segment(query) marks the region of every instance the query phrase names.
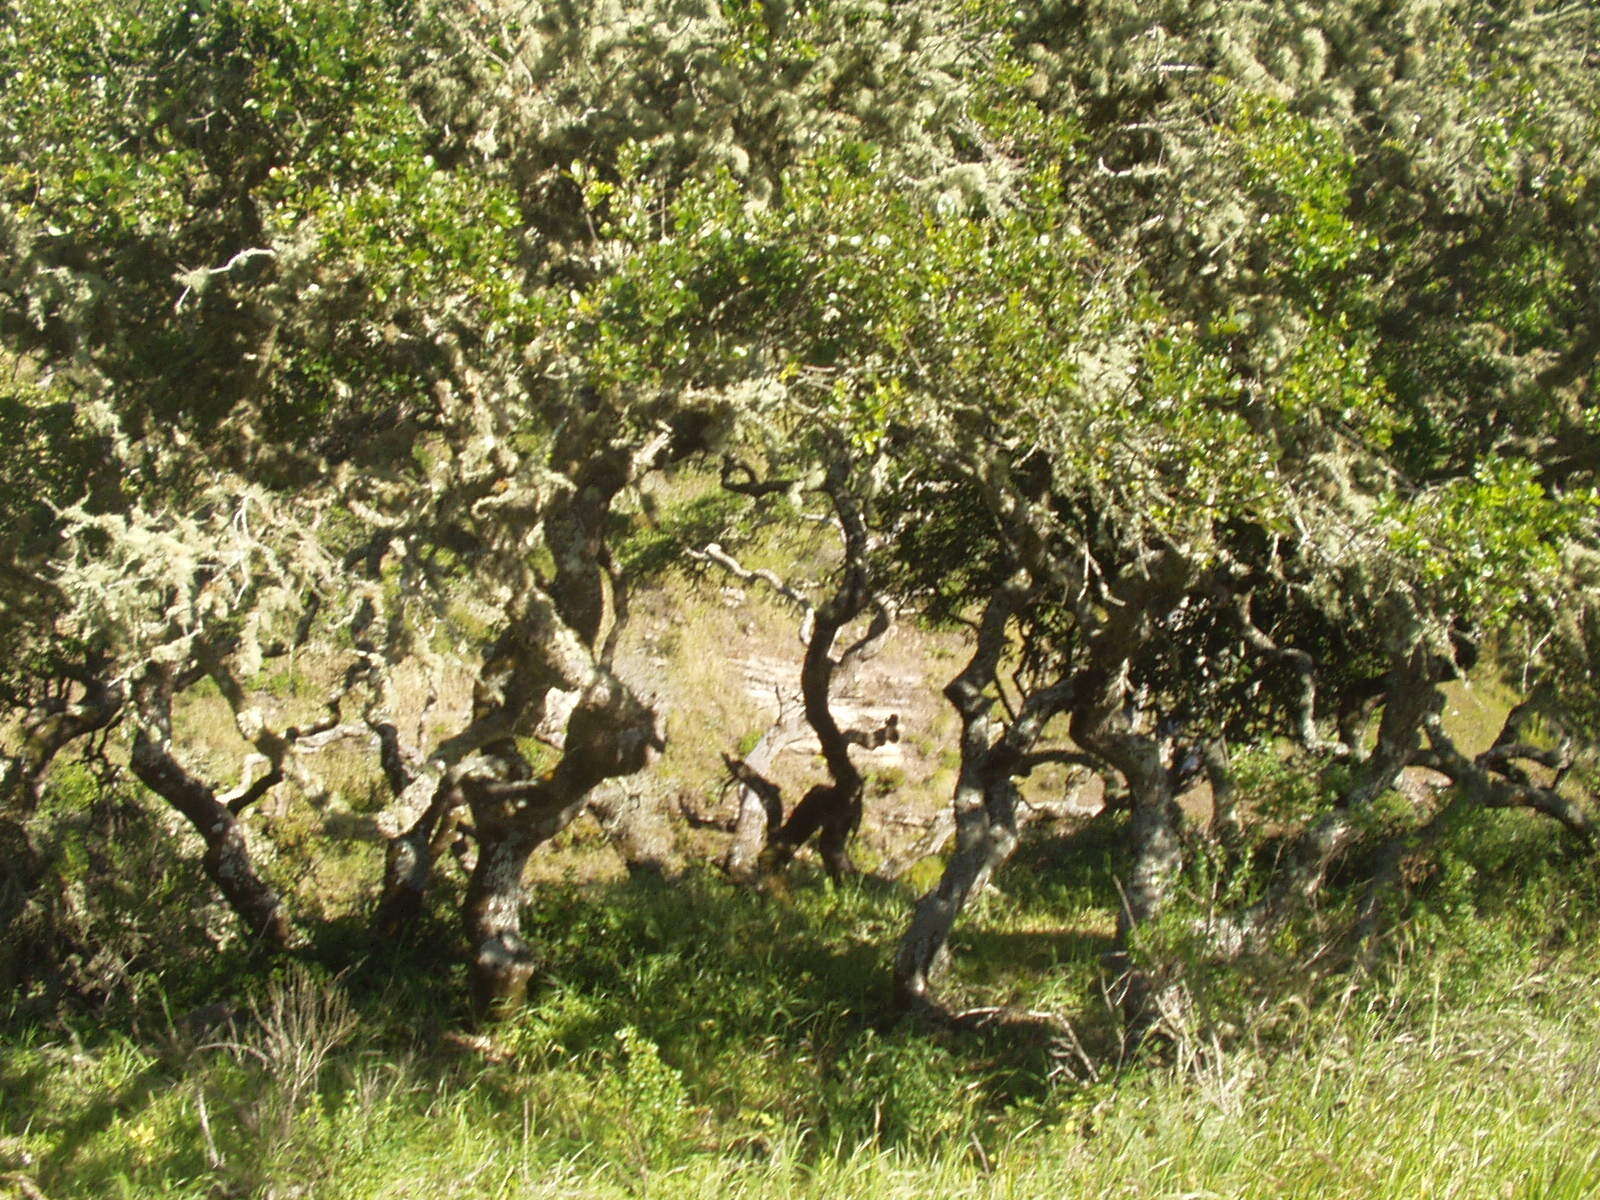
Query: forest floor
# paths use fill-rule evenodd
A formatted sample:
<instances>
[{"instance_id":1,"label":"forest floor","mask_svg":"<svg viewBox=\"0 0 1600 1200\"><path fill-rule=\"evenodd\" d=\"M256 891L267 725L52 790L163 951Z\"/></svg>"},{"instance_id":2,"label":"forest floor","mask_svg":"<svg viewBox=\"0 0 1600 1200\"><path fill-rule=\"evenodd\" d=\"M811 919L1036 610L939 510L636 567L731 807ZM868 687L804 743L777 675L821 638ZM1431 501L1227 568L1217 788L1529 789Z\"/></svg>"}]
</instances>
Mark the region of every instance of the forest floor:
<instances>
[{"instance_id":1,"label":"forest floor","mask_svg":"<svg viewBox=\"0 0 1600 1200\"><path fill-rule=\"evenodd\" d=\"M0 1027L0 1197L462 1197L747 1196L1590 1197L1600 1192L1600 1010L1595 1005L1600 896L1591 864L1550 858L1550 831L1520 814L1488 814L1418 895L1375 970L1323 972L1309 941L1247 982L1195 970L1193 1008L1148 1055L1123 1063L1102 964L1114 930L1112 867L1120 814L1034 825L1022 851L959 930L945 995L955 1006L1000 1005L1053 1015L1055 1034L1006 1027L946 1034L889 1018L889 958L919 884L866 877L836 887L807 862L765 896L736 888L707 866L670 883L631 879L582 865L610 852L597 833L569 835L567 877L547 863L526 922L543 964L526 1010L488 1033L471 1025L448 885L416 943L372 952L351 909L331 916L302 960L270 965L206 933L215 914L156 911L200 882L168 879L128 902L118 985L94 1007L15 1015ZM1195 912L1207 902L1197 885L1185 901Z\"/></svg>"},{"instance_id":2,"label":"forest floor","mask_svg":"<svg viewBox=\"0 0 1600 1200\"><path fill-rule=\"evenodd\" d=\"M1146 1056L1121 1064L1100 974L1113 923L1103 898L1116 814L1038 831L961 931L946 995L955 1002L1049 1010L1077 1030L1077 1042L1000 1027L954 1035L888 1019L888 962L913 892L866 878L837 887L803 867L780 893L752 895L701 869L671 884L629 880L541 885L528 924L544 963L528 1007L514 1020L483 1033L467 1022L448 912L437 912L423 939L335 972L356 932L332 927L303 961L262 970L237 948L128 971L125 989L94 1010L7 1024L0 1050L0 1196L37 1197L1035 1196L1222 1197L1590 1197L1600 1191L1600 970L1594 954L1600 909L1593 873L1548 870L1512 897L1462 860L1459 880L1416 909L1376 972L1320 974L1303 960L1245 985L1196 976L1193 1013ZM1500 813L1477 837L1509 865L1546 837L1542 828Z\"/></svg>"}]
</instances>

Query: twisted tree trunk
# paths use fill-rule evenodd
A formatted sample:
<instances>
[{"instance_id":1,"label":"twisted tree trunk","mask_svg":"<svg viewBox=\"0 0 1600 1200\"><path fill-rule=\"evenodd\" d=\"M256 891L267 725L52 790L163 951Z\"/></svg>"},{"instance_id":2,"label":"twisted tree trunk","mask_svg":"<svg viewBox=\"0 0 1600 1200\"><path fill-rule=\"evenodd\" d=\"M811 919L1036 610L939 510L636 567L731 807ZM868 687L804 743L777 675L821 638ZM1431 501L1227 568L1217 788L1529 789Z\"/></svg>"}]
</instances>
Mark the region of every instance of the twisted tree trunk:
<instances>
[{"instance_id":1,"label":"twisted tree trunk","mask_svg":"<svg viewBox=\"0 0 1600 1200\"><path fill-rule=\"evenodd\" d=\"M1209 829L1209 836L1223 846L1229 848L1236 847L1241 840L1243 831L1237 807L1237 788L1232 771L1226 742L1220 738L1207 738L1200 749L1204 771L1212 792L1212 817Z\"/></svg>"},{"instance_id":2,"label":"twisted tree trunk","mask_svg":"<svg viewBox=\"0 0 1600 1200\"><path fill-rule=\"evenodd\" d=\"M1172 1017L1182 1005L1180 989L1157 964L1135 962L1129 947L1135 930L1161 915L1183 864L1181 818L1158 738L1135 730L1124 708L1123 687L1102 677L1098 687L1084 690L1098 694L1074 713L1073 736L1080 746L1109 763L1126 781L1131 809L1127 833L1128 863L1123 876L1117 934L1117 948L1109 960L1120 992L1125 1031L1130 1048L1136 1048L1164 1017Z\"/></svg>"},{"instance_id":3,"label":"twisted tree trunk","mask_svg":"<svg viewBox=\"0 0 1600 1200\"><path fill-rule=\"evenodd\" d=\"M1163 963L1136 962L1130 948L1134 931L1163 913L1183 865L1182 816L1175 799L1174 774L1164 763L1164 739L1139 718L1129 676L1131 665L1155 635L1156 621L1179 601L1191 578L1191 566L1181 555L1164 553L1154 557L1139 574L1120 581L1112 590L1116 604L1087 632L1082 651L1084 665L1077 676L1071 725L1074 742L1121 776L1128 788L1127 864L1122 877L1117 946L1110 959L1121 995L1126 1045L1130 1051L1136 1049L1163 1018L1176 1016L1183 1006L1182 987Z\"/></svg>"},{"instance_id":4,"label":"twisted tree trunk","mask_svg":"<svg viewBox=\"0 0 1600 1200\"><path fill-rule=\"evenodd\" d=\"M379 900L372 918L372 933L380 939L391 940L402 937L413 927L420 916L432 866L447 847L458 826L458 813L464 797L460 782L442 778L437 783L433 798L421 816L407 829L390 840L386 850L385 875Z\"/></svg>"},{"instance_id":5,"label":"twisted tree trunk","mask_svg":"<svg viewBox=\"0 0 1600 1200\"><path fill-rule=\"evenodd\" d=\"M520 781L469 779L464 784L479 848L463 910L464 925L472 950L473 995L480 1014L493 1019L521 1002L535 965L533 953L521 934L522 875L531 851L567 826L582 809L592 789L604 780L641 771L665 746L658 715L608 672L598 670L569 719L565 750L556 768L539 778Z\"/></svg>"},{"instance_id":6,"label":"twisted tree trunk","mask_svg":"<svg viewBox=\"0 0 1600 1200\"><path fill-rule=\"evenodd\" d=\"M243 826L234 811L219 800L213 788L186 770L171 753L171 719L173 680L170 668L152 665L135 682L132 695L137 726L130 755L130 766L137 778L181 813L198 832L204 843L203 867L255 942L272 951L292 948L298 941L280 897L257 873Z\"/></svg>"},{"instance_id":7,"label":"twisted tree trunk","mask_svg":"<svg viewBox=\"0 0 1600 1200\"><path fill-rule=\"evenodd\" d=\"M932 987L947 961L950 935L962 911L1013 853L1019 843L1019 794L1014 779L1030 770L1029 754L1048 721L1071 699L1071 684L1063 681L1028 694L1014 719L1003 730L993 717L993 702L987 693L1006 647L1006 627L1021 598L1021 583L1015 582L992 595L985 609L972 659L944 690L961 719L961 765L953 799L957 847L937 885L918 900L896 953L893 976L896 1007L940 1020L948 1016Z\"/></svg>"}]
</instances>

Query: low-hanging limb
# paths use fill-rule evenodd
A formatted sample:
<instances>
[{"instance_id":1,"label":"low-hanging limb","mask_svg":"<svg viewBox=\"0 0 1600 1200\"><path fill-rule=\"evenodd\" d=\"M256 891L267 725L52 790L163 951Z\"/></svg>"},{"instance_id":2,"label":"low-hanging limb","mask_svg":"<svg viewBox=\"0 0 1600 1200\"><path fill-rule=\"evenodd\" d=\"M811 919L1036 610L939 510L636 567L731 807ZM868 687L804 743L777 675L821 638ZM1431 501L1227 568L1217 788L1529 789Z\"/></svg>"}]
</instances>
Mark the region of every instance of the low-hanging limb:
<instances>
[{"instance_id":1,"label":"low-hanging limb","mask_svg":"<svg viewBox=\"0 0 1600 1200\"><path fill-rule=\"evenodd\" d=\"M130 690L136 728L130 754L130 767L139 780L179 811L198 832L204 843L203 868L256 942L270 950L290 949L299 942L280 897L257 873L242 824L237 815L219 799L214 789L182 766L171 751L174 678L170 667L151 663L137 675Z\"/></svg>"},{"instance_id":2,"label":"low-hanging limb","mask_svg":"<svg viewBox=\"0 0 1600 1200\"><path fill-rule=\"evenodd\" d=\"M1470 759L1458 749L1444 731L1437 714L1431 714L1425 724L1429 746L1413 755L1412 763L1438 771L1475 804L1487 808L1528 808L1559 822L1586 851L1594 852L1600 845L1600 829L1586 810L1556 787L1535 784L1514 763L1520 759L1560 770L1568 756L1511 741L1499 741L1474 759Z\"/></svg>"},{"instance_id":3,"label":"low-hanging limb","mask_svg":"<svg viewBox=\"0 0 1600 1200\"><path fill-rule=\"evenodd\" d=\"M743 565L717 542L713 541L700 549L687 548L685 554L693 560L714 564L735 578L747 583L760 582L802 613L800 639L802 646L809 641L811 625L815 618L816 607L809 599L770 569L751 569Z\"/></svg>"},{"instance_id":4,"label":"low-hanging limb","mask_svg":"<svg viewBox=\"0 0 1600 1200\"><path fill-rule=\"evenodd\" d=\"M1383 930L1390 897L1403 885L1403 864L1436 843L1458 815L1475 808L1528 808L1557 821L1587 854L1600 849L1600 832L1591 816L1580 804L1559 792L1559 780L1574 759L1569 742L1554 748L1537 747L1521 740L1522 724L1535 707L1533 700L1516 705L1508 715L1493 745L1470 760L1445 732L1438 713L1431 714L1423 721L1429 744L1413 753L1412 764L1437 772L1448 780L1452 795L1448 802L1421 827L1391 841L1377 853L1350 938L1359 955L1370 958ZM1550 785L1536 785L1518 765L1519 760L1536 764L1556 774Z\"/></svg>"},{"instance_id":5,"label":"low-hanging limb","mask_svg":"<svg viewBox=\"0 0 1600 1200\"><path fill-rule=\"evenodd\" d=\"M374 908L370 927L375 938L387 941L404 936L421 916L425 891L433 866L451 843L459 826L460 813L466 799L459 780L446 773L434 780L432 795L423 811L410 826L389 839L386 852L384 879L378 902Z\"/></svg>"},{"instance_id":6,"label":"low-hanging limb","mask_svg":"<svg viewBox=\"0 0 1600 1200\"><path fill-rule=\"evenodd\" d=\"M204 672L216 685L229 706L238 734L257 751L236 786L217 798L236 815L241 815L291 775L306 790L311 790L310 783L298 768L293 754L302 745L341 731L341 706L351 686L348 673L344 687L325 702L327 717L305 728L293 726L280 730L272 725L257 705L252 704L237 676L224 656L212 656L203 661ZM251 763L265 763L266 771L259 777L252 777Z\"/></svg>"},{"instance_id":7,"label":"low-hanging limb","mask_svg":"<svg viewBox=\"0 0 1600 1200\"><path fill-rule=\"evenodd\" d=\"M387 941L402 935L420 914L431 867L454 828L456 811L462 802L460 789L443 777L453 761L436 757L428 763L404 740L394 716L393 682L386 653L373 639L373 629L388 612L376 589L366 594L351 615L349 629L358 655L345 674L342 691L347 695L360 683L369 691L360 719L376 744L378 765L402 821L410 815L410 823L387 838L383 878L370 926L375 938ZM396 542L394 530L379 528L368 541L351 552L343 564L347 572L361 566L368 578L378 579ZM387 629L388 643L395 641L395 625ZM459 756L467 754L471 746L458 745ZM435 692L429 688L429 707Z\"/></svg>"},{"instance_id":8,"label":"low-hanging limb","mask_svg":"<svg viewBox=\"0 0 1600 1200\"><path fill-rule=\"evenodd\" d=\"M84 691L76 701L39 706L22 720L20 744L16 753L0 758L0 813L24 818L38 807L42 777L57 754L74 741L106 728L121 715L128 691L124 683L102 678L103 663L93 661L71 674Z\"/></svg>"}]
</instances>

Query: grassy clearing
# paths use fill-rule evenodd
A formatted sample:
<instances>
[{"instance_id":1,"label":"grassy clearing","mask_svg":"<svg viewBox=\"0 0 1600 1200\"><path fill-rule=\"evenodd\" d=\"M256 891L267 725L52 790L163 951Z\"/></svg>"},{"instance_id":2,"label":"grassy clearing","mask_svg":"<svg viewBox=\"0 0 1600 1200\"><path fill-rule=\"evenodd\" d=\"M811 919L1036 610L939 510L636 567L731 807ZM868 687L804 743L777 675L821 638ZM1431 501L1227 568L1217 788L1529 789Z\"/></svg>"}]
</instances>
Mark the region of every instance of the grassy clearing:
<instances>
[{"instance_id":1,"label":"grassy clearing","mask_svg":"<svg viewBox=\"0 0 1600 1200\"><path fill-rule=\"evenodd\" d=\"M1208 1019L1184 1030L1164 1055L1085 1083L1057 1047L1011 1034L942 1035L885 1020L888 959L910 892L869 882L836 888L802 871L780 898L753 897L702 873L673 886L632 882L542 888L528 922L545 957L541 985L523 1016L486 1038L466 1032L447 913L419 945L332 975L317 963L343 961L358 932L334 927L305 962L255 971L235 947L198 961L194 941L171 943L188 960L159 980L151 969L97 1010L46 1025L13 1021L0 1054L0 1195L199 1197L737 1196L1588 1197L1600 1189L1600 1013L1592 1003L1600 898L1590 867L1549 857L1549 832L1518 814L1490 814L1463 835L1405 912L1393 953L1375 976L1294 975L1197 997ZM1105 904L1111 817L1073 835L1034 842L963 929L950 987L957 998L1051 1008L1071 1016L1096 1054L1109 1027L1097 979L1112 920Z\"/></svg>"}]
</instances>

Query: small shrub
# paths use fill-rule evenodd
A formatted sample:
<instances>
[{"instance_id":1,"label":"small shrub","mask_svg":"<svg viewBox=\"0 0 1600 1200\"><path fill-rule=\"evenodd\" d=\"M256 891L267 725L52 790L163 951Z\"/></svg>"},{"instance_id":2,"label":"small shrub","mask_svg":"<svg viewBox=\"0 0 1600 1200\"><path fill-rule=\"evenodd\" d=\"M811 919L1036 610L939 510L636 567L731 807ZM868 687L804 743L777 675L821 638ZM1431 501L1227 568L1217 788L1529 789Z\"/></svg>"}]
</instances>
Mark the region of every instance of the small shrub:
<instances>
[{"instance_id":1,"label":"small shrub","mask_svg":"<svg viewBox=\"0 0 1600 1200\"><path fill-rule=\"evenodd\" d=\"M872 771L868 777L868 790L870 795L881 797L893 796L906 785L907 775L903 769L891 766Z\"/></svg>"},{"instance_id":2,"label":"small shrub","mask_svg":"<svg viewBox=\"0 0 1600 1200\"><path fill-rule=\"evenodd\" d=\"M1245 749L1235 755L1231 763L1239 805L1254 814L1259 821L1282 825L1300 824L1322 808L1327 794L1327 786L1302 762L1285 757L1276 747L1265 745Z\"/></svg>"}]
</instances>

